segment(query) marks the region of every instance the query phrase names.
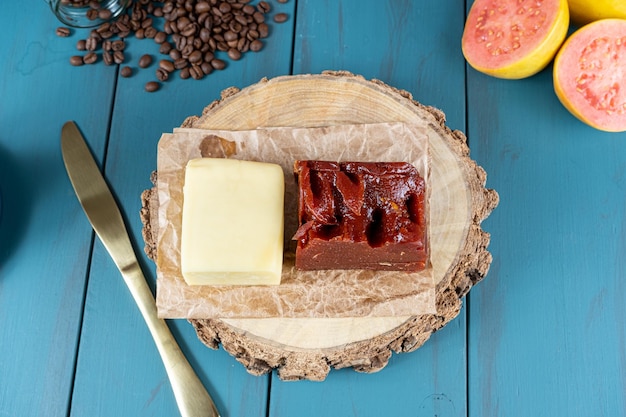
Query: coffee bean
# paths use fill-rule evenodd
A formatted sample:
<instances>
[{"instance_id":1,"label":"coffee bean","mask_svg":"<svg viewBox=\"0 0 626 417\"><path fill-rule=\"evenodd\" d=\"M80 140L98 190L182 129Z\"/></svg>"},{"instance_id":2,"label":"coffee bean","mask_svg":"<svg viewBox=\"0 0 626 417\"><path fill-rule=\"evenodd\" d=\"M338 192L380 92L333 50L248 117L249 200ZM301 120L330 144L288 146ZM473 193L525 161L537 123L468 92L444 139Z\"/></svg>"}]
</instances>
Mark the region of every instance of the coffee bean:
<instances>
[{"instance_id":1,"label":"coffee bean","mask_svg":"<svg viewBox=\"0 0 626 417\"><path fill-rule=\"evenodd\" d=\"M171 37L175 43L176 49L180 51L182 51L187 45L187 38L179 34L175 34Z\"/></svg>"},{"instance_id":2,"label":"coffee bean","mask_svg":"<svg viewBox=\"0 0 626 417\"><path fill-rule=\"evenodd\" d=\"M71 30L67 27L58 27L56 30L56 35L60 37L66 37L70 36L71 32Z\"/></svg>"},{"instance_id":3,"label":"coffee bean","mask_svg":"<svg viewBox=\"0 0 626 417\"><path fill-rule=\"evenodd\" d=\"M279 2L277 3L282 3L283 4L288 2L288 0L276 0Z\"/></svg>"},{"instance_id":4,"label":"coffee bean","mask_svg":"<svg viewBox=\"0 0 626 417\"><path fill-rule=\"evenodd\" d=\"M151 18L145 18L141 23L141 27L145 29L152 27L153 23L153 19Z\"/></svg>"},{"instance_id":5,"label":"coffee bean","mask_svg":"<svg viewBox=\"0 0 626 417\"><path fill-rule=\"evenodd\" d=\"M161 54L169 54L169 53L172 49L172 45L168 42L166 41L160 44L159 51Z\"/></svg>"},{"instance_id":6,"label":"coffee bean","mask_svg":"<svg viewBox=\"0 0 626 417\"><path fill-rule=\"evenodd\" d=\"M223 36L225 41L228 42L232 41L233 40L237 40L239 36L238 33L229 30L225 32Z\"/></svg>"},{"instance_id":7,"label":"coffee bean","mask_svg":"<svg viewBox=\"0 0 626 417\"><path fill-rule=\"evenodd\" d=\"M159 68L161 68L168 72L173 72L175 69L174 63L172 61L163 59L159 61Z\"/></svg>"},{"instance_id":8,"label":"coffee bean","mask_svg":"<svg viewBox=\"0 0 626 417\"><path fill-rule=\"evenodd\" d=\"M265 23L263 23L258 25L257 29L259 33L259 37L261 38L265 38L269 36L269 26Z\"/></svg>"},{"instance_id":9,"label":"coffee bean","mask_svg":"<svg viewBox=\"0 0 626 417\"><path fill-rule=\"evenodd\" d=\"M105 32L110 32L111 30L111 24L107 22L108 23L104 23L96 28L95 31L101 35Z\"/></svg>"},{"instance_id":10,"label":"coffee bean","mask_svg":"<svg viewBox=\"0 0 626 417\"><path fill-rule=\"evenodd\" d=\"M169 52L169 56L172 60L176 60L182 57L181 51L177 49L173 49Z\"/></svg>"},{"instance_id":11,"label":"coffee bean","mask_svg":"<svg viewBox=\"0 0 626 417\"><path fill-rule=\"evenodd\" d=\"M80 66L84 64L82 56L75 55L70 57L70 64L73 66Z\"/></svg>"},{"instance_id":12,"label":"coffee bean","mask_svg":"<svg viewBox=\"0 0 626 417\"><path fill-rule=\"evenodd\" d=\"M207 75L211 74L213 72L213 68L209 62L202 62L200 65L201 68L204 74Z\"/></svg>"},{"instance_id":13,"label":"coffee bean","mask_svg":"<svg viewBox=\"0 0 626 417\"><path fill-rule=\"evenodd\" d=\"M118 31L118 33L122 34L123 33L129 33L131 29L130 29L129 25L123 22L118 20L116 23L115 21L115 25ZM119 36L122 37L126 37L124 36Z\"/></svg>"},{"instance_id":14,"label":"coffee bean","mask_svg":"<svg viewBox=\"0 0 626 417\"><path fill-rule=\"evenodd\" d=\"M202 79L204 76L205 75L200 66L196 65L192 65L189 70L191 77L197 80Z\"/></svg>"},{"instance_id":15,"label":"coffee bean","mask_svg":"<svg viewBox=\"0 0 626 417\"><path fill-rule=\"evenodd\" d=\"M288 19L288 15L285 13L279 13L273 16L275 17L273 18L274 22L278 23L282 23L287 21Z\"/></svg>"},{"instance_id":16,"label":"coffee bean","mask_svg":"<svg viewBox=\"0 0 626 417\"><path fill-rule=\"evenodd\" d=\"M100 9L98 12L98 18L103 20L107 20L111 18L112 16L112 12L108 9Z\"/></svg>"},{"instance_id":17,"label":"coffee bean","mask_svg":"<svg viewBox=\"0 0 626 417\"><path fill-rule=\"evenodd\" d=\"M262 23L265 21L265 17L263 13L259 12L255 12L253 15L253 17L254 21L258 24Z\"/></svg>"},{"instance_id":18,"label":"coffee bean","mask_svg":"<svg viewBox=\"0 0 626 417\"><path fill-rule=\"evenodd\" d=\"M218 70L222 70L225 69L226 66L226 62L220 59L214 59L210 61L210 63L214 69Z\"/></svg>"},{"instance_id":19,"label":"coffee bean","mask_svg":"<svg viewBox=\"0 0 626 417\"><path fill-rule=\"evenodd\" d=\"M209 11L210 11L211 7L208 1L201 1L195 4L195 12L199 14L205 13Z\"/></svg>"},{"instance_id":20,"label":"coffee bean","mask_svg":"<svg viewBox=\"0 0 626 417\"><path fill-rule=\"evenodd\" d=\"M148 54L145 54L140 57L138 64L140 68L145 68L149 67L152 63L152 56Z\"/></svg>"},{"instance_id":21,"label":"coffee bean","mask_svg":"<svg viewBox=\"0 0 626 417\"><path fill-rule=\"evenodd\" d=\"M219 8L220 12L224 14L229 13L232 9L230 4L225 2L221 2L223 3L220 3Z\"/></svg>"},{"instance_id":22,"label":"coffee bean","mask_svg":"<svg viewBox=\"0 0 626 417\"><path fill-rule=\"evenodd\" d=\"M176 28L179 30L177 31L182 31L186 26L192 23L190 19L188 17L184 16L176 20Z\"/></svg>"},{"instance_id":23,"label":"coffee bean","mask_svg":"<svg viewBox=\"0 0 626 417\"><path fill-rule=\"evenodd\" d=\"M83 62L86 64L92 64L96 62L98 58L96 53L94 52L88 52L83 58Z\"/></svg>"},{"instance_id":24,"label":"coffee bean","mask_svg":"<svg viewBox=\"0 0 626 417\"><path fill-rule=\"evenodd\" d=\"M94 51L98 48L99 42L95 37L90 37L86 39L85 48L86 50L90 51Z\"/></svg>"},{"instance_id":25,"label":"coffee bean","mask_svg":"<svg viewBox=\"0 0 626 417\"><path fill-rule=\"evenodd\" d=\"M110 65L114 64L113 56L112 52L108 51L104 51L102 55L104 64L106 65Z\"/></svg>"},{"instance_id":26,"label":"coffee bean","mask_svg":"<svg viewBox=\"0 0 626 417\"><path fill-rule=\"evenodd\" d=\"M181 58L174 61L174 65L175 69L179 70L184 68L188 66L190 61L186 60L188 59Z\"/></svg>"},{"instance_id":27,"label":"coffee bean","mask_svg":"<svg viewBox=\"0 0 626 417\"><path fill-rule=\"evenodd\" d=\"M166 33L162 31L158 31L154 38L154 41L159 44L163 44L167 39L167 35Z\"/></svg>"},{"instance_id":28,"label":"coffee bean","mask_svg":"<svg viewBox=\"0 0 626 417\"><path fill-rule=\"evenodd\" d=\"M197 63L203 60L203 56L202 52L198 50L194 50L188 57L189 62L193 63Z\"/></svg>"},{"instance_id":29,"label":"coffee bean","mask_svg":"<svg viewBox=\"0 0 626 417\"><path fill-rule=\"evenodd\" d=\"M116 41L111 42L111 49L114 51L121 51L125 49L126 45L124 41L120 40L116 40Z\"/></svg>"},{"instance_id":30,"label":"coffee bean","mask_svg":"<svg viewBox=\"0 0 626 417\"><path fill-rule=\"evenodd\" d=\"M171 13L174 8L174 4L173 1L166 1L163 5L163 12L164 14L168 14Z\"/></svg>"},{"instance_id":31,"label":"coffee bean","mask_svg":"<svg viewBox=\"0 0 626 417\"><path fill-rule=\"evenodd\" d=\"M86 16L88 19L89 20L96 20L98 17L98 10L94 9L93 9L86 11Z\"/></svg>"},{"instance_id":32,"label":"coffee bean","mask_svg":"<svg viewBox=\"0 0 626 417\"><path fill-rule=\"evenodd\" d=\"M160 89L160 85L158 82L154 81L151 81L146 83L144 89L148 92L155 92Z\"/></svg>"},{"instance_id":33,"label":"coffee bean","mask_svg":"<svg viewBox=\"0 0 626 417\"><path fill-rule=\"evenodd\" d=\"M196 34L198 30L198 25L194 23L190 23L184 27L180 30L180 33L184 36L191 36Z\"/></svg>"},{"instance_id":34,"label":"coffee bean","mask_svg":"<svg viewBox=\"0 0 626 417\"><path fill-rule=\"evenodd\" d=\"M260 33L256 30L249 30L246 36L247 39L251 41L252 41L259 38L260 37Z\"/></svg>"},{"instance_id":35,"label":"coffee bean","mask_svg":"<svg viewBox=\"0 0 626 417\"><path fill-rule=\"evenodd\" d=\"M86 41L83 39L82 39L77 42L76 47L77 50L82 51L86 50Z\"/></svg>"},{"instance_id":36,"label":"coffee bean","mask_svg":"<svg viewBox=\"0 0 626 417\"><path fill-rule=\"evenodd\" d=\"M250 41L247 39L243 37L239 39L236 46L236 49L242 52L246 52L249 48L250 44Z\"/></svg>"},{"instance_id":37,"label":"coffee bean","mask_svg":"<svg viewBox=\"0 0 626 417\"><path fill-rule=\"evenodd\" d=\"M263 47L263 41L256 39L250 43L250 50L254 52L256 52L260 51Z\"/></svg>"},{"instance_id":38,"label":"coffee bean","mask_svg":"<svg viewBox=\"0 0 626 417\"><path fill-rule=\"evenodd\" d=\"M209 39L211 36L211 32L209 29L205 28L201 28L198 35L202 42L207 43Z\"/></svg>"},{"instance_id":39,"label":"coffee bean","mask_svg":"<svg viewBox=\"0 0 626 417\"><path fill-rule=\"evenodd\" d=\"M116 64L120 64L124 62L125 58L124 53L121 51L116 51L114 52L113 53L113 59Z\"/></svg>"},{"instance_id":40,"label":"coffee bean","mask_svg":"<svg viewBox=\"0 0 626 417\"><path fill-rule=\"evenodd\" d=\"M182 57L188 58L194 51L194 47L193 44L189 44L189 42L181 51Z\"/></svg>"},{"instance_id":41,"label":"coffee bean","mask_svg":"<svg viewBox=\"0 0 626 417\"><path fill-rule=\"evenodd\" d=\"M125 66L121 68L120 73L121 76L126 78L131 76L133 72L131 67L127 66Z\"/></svg>"},{"instance_id":42,"label":"coffee bean","mask_svg":"<svg viewBox=\"0 0 626 417\"><path fill-rule=\"evenodd\" d=\"M257 10L258 10L263 13L268 13L271 9L270 4L266 1L260 1L257 6Z\"/></svg>"},{"instance_id":43,"label":"coffee bean","mask_svg":"<svg viewBox=\"0 0 626 417\"><path fill-rule=\"evenodd\" d=\"M249 22L248 17L247 17L244 15L236 15L235 17L235 21L240 24L243 26L241 27L247 26Z\"/></svg>"},{"instance_id":44,"label":"coffee bean","mask_svg":"<svg viewBox=\"0 0 626 417\"><path fill-rule=\"evenodd\" d=\"M241 59L241 53L239 50L232 48L230 49L229 49L227 53L230 59L234 60L238 60Z\"/></svg>"},{"instance_id":45,"label":"coffee bean","mask_svg":"<svg viewBox=\"0 0 626 417\"><path fill-rule=\"evenodd\" d=\"M150 39L154 39L158 32L158 31L156 28L152 27L147 27L149 28L145 28L144 33L146 38Z\"/></svg>"},{"instance_id":46,"label":"coffee bean","mask_svg":"<svg viewBox=\"0 0 626 417\"><path fill-rule=\"evenodd\" d=\"M169 72L165 70L162 68L158 68L156 71L156 76L159 81L167 81L169 77Z\"/></svg>"},{"instance_id":47,"label":"coffee bean","mask_svg":"<svg viewBox=\"0 0 626 417\"><path fill-rule=\"evenodd\" d=\"M190 78L190 69L187 67L186 67L182 69L181 70L179 74L179 75L181 79L186 79Z\"/></svg>"}]
</instances>

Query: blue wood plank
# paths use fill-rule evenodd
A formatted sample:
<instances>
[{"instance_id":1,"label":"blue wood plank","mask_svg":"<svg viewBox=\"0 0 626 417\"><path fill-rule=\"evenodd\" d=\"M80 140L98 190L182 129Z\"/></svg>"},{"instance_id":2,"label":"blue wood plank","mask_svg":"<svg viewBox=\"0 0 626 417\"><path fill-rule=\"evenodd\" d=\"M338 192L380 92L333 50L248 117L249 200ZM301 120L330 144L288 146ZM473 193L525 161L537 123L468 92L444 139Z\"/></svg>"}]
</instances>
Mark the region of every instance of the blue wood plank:
<instances>
[{"instance_id":1,"label":"blue wood plank","mask_svg":"<svg viewBox=\"0 0 626 417\"><path fill-rule=\"evenodd\" d=\"M3 212L0 221L0 365L0 416L63 416L68 408L90 248L91 230L76 200L64 170L59 147L61 125L68 119L79 118L90 138L90 144L101 158L103 150L111 98L114 72L102 67L92 69L89 76L86 68L71 68L68 60L73 44L72 40L58 38L54 33L58 24L43 1L26 6L22 3L4 4L0 24L12 38L0 43L0 98L0 186L3 196Z\"/></svg>"},{"instance_id":2,"label":"blue wood plank","mask_svg":"<svg viewBox=\"0 0 626 417\"><path fill-rule=\"evenodd\" d=\"M276 378L272 379L270 416L385 416L389 415L398 416L408 415L427 416L466 416L465 393L465 343L458 339L465 334L464 321L457 319L441 330L418 351L393 356L385 369L373 374L362 374L349 369L333 370L324 382L311 382L307 381L285 382Z\"/></svg>"},{"instance_id":3,"label":"blue wood plank","mask_svg":"<svg viewBox=\"0 0 626 417\"><path fill-rule=\"evenodd\" d=\"M127 51L135 60L144 53L154 54L155 62L150 68L138 71L132 78L119 78L112 122L106 169L108 179L118 197L140 256L143 244L139 216L141 191L150 187L149 174L156 169L157 143L162 132L170 132L188 116L201 114L204 107L220 97L220 92L231 85L242 88L263 78L287 74L290 69L293 22L271 25L271 33L262 52L245 54L239 62L229 61L226 70L213 73L202 80L181 80L176 76L164 84L158 92L151 94L143 92L144 83L154 79L156 63L160 57L153 42L129 40ZM176 415L177 411L166 375L153 342L119 274L98 242L94 251L94 260L89 284L72 407L72 415L128 416ZM186 354L213 397L224 416L266 416L269 377L250 376L239 363L222 350L214 351L201 344L190 324L183 320L170 320L169 324ZM141 256L148 280L154 288L155 266L145 256ZM291 11L288 4L275 11Z\"/></svg>"},{"instance_id":4,"label":"blue wood plank","mask_svg":"<svg viewBox=\"0 0 626 417\"><path fill-rule=\"evenodd\" d=\"M324 70L346 70L370 78L377 78L392 86L410 91L417 101L443 109L451 127L462 130L465 124L464 81L464 62L458 46L464 18L463 1L420 2L400 1L345 1L298 1L294 73L315 73ZM323 383L285 383L274 377L271 388L270 416L307 416L330 415L354 416L393 415L431 415L466 416L466 383L465 314L463 309L459 317L435 335L420 349L411 353L393 355L387 367L375 374L365 375L349 370L333 370Z\"/></svg>"},{"instance_id":5,"label":"blue wood plank","mask_svg":"<svg viewBox=\"0 0 626 417\"><path fill-rule=\"evenodd\" d=\"M614 416L625 415L626 365L625 277L626 229L626 133L611 134L594 130L575 119L560 104L552 91L551 72L550 67L537 76L519 81L496 80L468 70L468 123L473 154L489 173L488 183L500 192L501 204L484 225L492 234L493 267L488 279L471 292L469 306L469 415L484 416L574 415Z\"/></svg>"},{"instance_id":6,"label":"blue wood plank","mask_svg":"<svg viewBox=\"0 0 626 417\"><path fill-rule=\"evenodd\" d=\"M435 2L397 1L332 1L299 0L297 14L298 18L293 73L318 73L325 70L346 70L369 79L379 79L397 88L409 91L417 101L442 109L446 114L449 125L453 128L463 130L465 126L465 91L463 71L463 58L460 48L460 38L464 22L463 0L448 0Z\"/></svg>"}]
</instances>

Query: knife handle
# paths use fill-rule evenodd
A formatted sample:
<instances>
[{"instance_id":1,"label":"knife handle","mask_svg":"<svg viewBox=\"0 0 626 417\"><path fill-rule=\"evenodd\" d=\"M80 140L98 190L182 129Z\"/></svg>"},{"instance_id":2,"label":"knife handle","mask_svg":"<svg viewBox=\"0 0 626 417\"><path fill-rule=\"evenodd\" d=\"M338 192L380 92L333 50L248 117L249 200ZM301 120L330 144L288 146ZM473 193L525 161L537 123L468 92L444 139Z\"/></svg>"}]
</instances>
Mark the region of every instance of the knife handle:
<instances>
[{"instance_id":1,"label":"knife handle","mask_svg":"<svg viewBox=\"0 0 626 417\"><path fill-rule=\"evenodd\" d=\"M166 369L175 398L182 417L220 417L215 404L181 350L164 320L158 318L155 300L138 263L135 257L135 261L123 266L118 266L145 320L152 335Z\"/></svg>"}]
</instances>

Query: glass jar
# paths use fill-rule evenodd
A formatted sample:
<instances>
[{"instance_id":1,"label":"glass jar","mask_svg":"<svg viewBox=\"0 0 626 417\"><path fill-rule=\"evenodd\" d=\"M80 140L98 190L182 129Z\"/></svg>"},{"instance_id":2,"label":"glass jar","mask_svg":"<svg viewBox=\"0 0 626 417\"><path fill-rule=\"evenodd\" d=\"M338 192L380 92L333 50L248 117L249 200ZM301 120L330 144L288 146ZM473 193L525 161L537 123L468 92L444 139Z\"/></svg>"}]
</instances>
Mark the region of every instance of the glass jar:
<instances>
[{"instance_id":1,"label":"glass jar","mask_svg":"<svg viewBox=\"0 0 626 417\"><path fill-rule=\"evenodd\" d=\"M85 28L94 27L116 18L121 15L132 2L134 0L46 0L56 17L65 25L77 28Z\"/></svg>"}]
</instances>

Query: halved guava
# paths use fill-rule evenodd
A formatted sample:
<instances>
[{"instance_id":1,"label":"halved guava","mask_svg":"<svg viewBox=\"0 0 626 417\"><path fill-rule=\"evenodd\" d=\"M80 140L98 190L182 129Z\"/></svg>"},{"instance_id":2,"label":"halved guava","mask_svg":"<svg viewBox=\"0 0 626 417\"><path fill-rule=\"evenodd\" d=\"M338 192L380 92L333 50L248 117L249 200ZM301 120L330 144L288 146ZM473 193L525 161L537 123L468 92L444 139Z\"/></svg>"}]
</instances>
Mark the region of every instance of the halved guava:
<instances>
[{"instance_id":1,"label":"halved guava","mask_svg":"<svg viewBox=\"0 0 626 417\"><path fill-rule=\"evenodd\" d=\"M462 39L462 49L467 62L478 71L500 78L517 79L528 77L540 71L550 63L565 38L569 23L567 0L476 0L471 7L466 22Z\"/></svg>"},{"instance_id":2,"label":"halved guava","mask_svg":"<svg viewBox=\"0 0 626 417\"><path fill-rule=\"evenodd\" d=\"M589 23L593 21L610 18L615 18L626 19L626 0L568 0L570 15L573 22L581 24Z\"/></svg>"},{"instance_id":3,"label":"halved guava","mask_svg":"<svg viewBox=\"0 0 626 417\"><path fill-rule=\"evenodd\" d=\"M614 132L626 131L626 20L618 19L605 19L588 24L575 32L568 38L555 58L553 73L554 89L559 99L568 110L582 121L597 129Z\"/></svg>"}]
</instances>

